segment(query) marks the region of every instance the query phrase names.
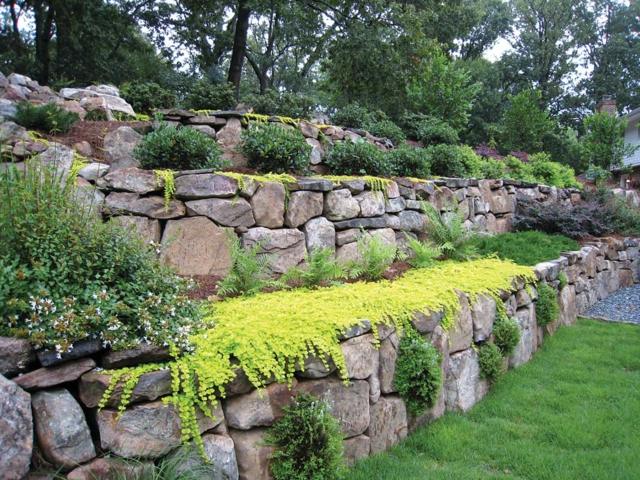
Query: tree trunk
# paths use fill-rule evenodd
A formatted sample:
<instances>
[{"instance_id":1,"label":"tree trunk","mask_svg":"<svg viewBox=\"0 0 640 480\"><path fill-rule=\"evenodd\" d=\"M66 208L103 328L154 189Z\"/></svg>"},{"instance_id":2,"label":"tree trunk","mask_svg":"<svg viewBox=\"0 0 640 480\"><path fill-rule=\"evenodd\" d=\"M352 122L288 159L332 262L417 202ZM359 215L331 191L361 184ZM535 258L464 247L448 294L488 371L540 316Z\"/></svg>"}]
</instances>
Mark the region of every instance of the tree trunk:
<instances>
[{"instance_id":1,"label":"tree trunk","mask_svg":"<svg viewBox=\"0 0 640 480\"><path fill-rule=\"evenodd\" d=\"M248 30L251 11L246 0L239 0L238 5L237 19L236 20L232 53L229 69L228 81L234 85L235 89L236 99L238 99L243 65L245 56Z\"/></svg>"},{"instance_id":2,"label":"tree trunk","mask_svg":"<svg viewBox=\"0 0 640 480\"><path fill-rule=\"evenodd\" d=\"M49 82L50 72L50 42L52 35L52 30L54 15L53 7L47 6L45 1L39 1L33 3L35 24L35 47L36 63L38 66L38 82L46 86Z\"/></svg>"}]
</instances>

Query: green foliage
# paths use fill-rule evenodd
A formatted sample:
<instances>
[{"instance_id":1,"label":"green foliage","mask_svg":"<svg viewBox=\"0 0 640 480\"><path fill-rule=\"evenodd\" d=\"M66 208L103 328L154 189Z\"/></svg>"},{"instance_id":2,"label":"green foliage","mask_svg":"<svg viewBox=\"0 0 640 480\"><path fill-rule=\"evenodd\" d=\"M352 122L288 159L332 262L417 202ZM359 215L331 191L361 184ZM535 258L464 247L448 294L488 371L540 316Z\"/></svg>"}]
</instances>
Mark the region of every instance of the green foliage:
<instances>
[{"instance_id":1,"label":"green foliage","mask_svg":"<svg viewBox=\"0 0 640 480\"><path fill-rule=\"evenodd\" d=\"M136 113L151 113L156 109L170 108L175 106L176 102L176 97L173 93L154 82L127 82L120 87L120 94L133 108Z\"/></svg>"},{"instance_id":2,"label":"green foliage","mask_svg":"<svg viewBox=\"0 0 640 480\"><path fill-rule=\"evenodd\" d=\"M407 234L406 235L407 245L411 253L408 257L408 261L414 268L423 268L430 267L436 264L437 259L442 255L441 249L428 242L421 241Z\"/></svg>"},{"instance_id":3,"label":"green foliage","mask_svg":"<svg viewBox=\"0 0 640 480\"><path fill-rule=\"evenodd\" d=\"M357 248L359 259L351 263L348 267L351 277L372 281L381 279L388 268L396 258L397 253L397 249L394 245L390 245L386 243L377 235L366 234L363 232L357 242Z\"/></svg>"},{"instance_id":4,"label":"green foliage","mask_svg":"<svg viewBox=\"0 0 640 480\"><path fill-rule=\"evenodd\" d=\"M597 165L590 164L586 172L585 173L585 177L589 180L594 182L597 187L601 187L605 185L608 180L612 178L612 172L609 170L601 167Z\"/></svg>"},{"instance_id":5,"label":"green foliage","mask_svg":"<svg viewBox=\"0 0 640 480\"><path fill-rule=\"evenodd\" d=\"M232 83L213 83L205 79L202 79L193 84L184 101L186 107L195 110L227 110L232 108L236 105L235 92Z\"/></svg>"},{"instance_id":6,"label":"green foliage","mask_svg":"<svg viewBox=\"0 0 640 480\"><path fill-rule=\"evenodd\" d=\"M284 173L301 172L307 168L311 151L311 146L307 144L302 134L296 129L291 129L276 123L259 124L252 124L242 132L242 152L247 158L250 166L262 172Z\"/></svg>"},{"instance_id":7,"label":"green foliage","mask_svg":"<svg viewBox=\"0 0 640 480\"><path fill-rule=\"evenodd\" d=\"M430 146L425 149L430 159L431 173L435 175L455 178L476 177L481 176L482 163L480 158L469 146L462 146L441 144Z\"/></svg>"},{"instance_id":8,"label":"green foliage","mask_svg":"<svg viewBox=\"0 0 640 480\"><path fill-rule=\"evenodd\" d=\"M425 113L446 122L457 131L466 127L471 109L480 88L479 84L473 83L468 71L458 64L452 61L441 51L434 49L429 56L424 59L416 76L412 79L407 87L408 106L410 111Z\"/></svg>"},{"instance_id":9,"label":"green foliage","mask_svg":"<svg viewBox=\"0 0 640 480\"><path fill-rule=\"evenodd\" d=\"M487 179L500 179L505 178L507 170L505 163L499 160L492 158L483 158L481 161L480 172L481 170L481 177Z\"/></svg>"},{"instance_id":10,"label":"green foliage","mask_svg":"<svg viewBox=\"0 0 640 480\"><path fill-rule=\"evenodd\" d=\"M345 141L338 143L331 148L325 160L325 164L329 167L332 174L339 175L360 175L387 176L392 173L392 166L389 160L382 151L374 145L362 140L353 142L351 141Z\"/></svg>"},{"instance_id":11,"label":"green foliage","mask_svg":"<svg viewBox=\"0 0 640 480\"><path fill-rule=\"evenodd\" d=\"M313 250L306 258L306 265L303 267L295 267L286 272L280 279L281 282L293 282L296 286L300 286L310 288L331 285L348 276L345 267L336 261L333 250L326 248Z\"/></svg>"},{"instance_id":12,"label":"green foliage","mask_svg":"<svg viewBox=\"0 0 640 480\"><path fill-rule=\"evenodd\" d=\"M539 91L533 90L525 90L511 97L509 105L505 111L501 122L502 130L501 144L506 151L525 151L529 153L535 153L543 150L545 136L551 134L554 128L554 123L550 118L548 112L541 108L541 95Z\"/></svg>"},{"instance_id":13,"label":"green foliage","mask_svg":"<svg viewBox=\"0 0 640 480\"><path fill-rule=\"evenodd\" d=\"M28 129L43 131L49 133L67 133L79 119L78 113L66 111L54 103L49 103L42 105L36 105L24 100L16 105L16 112L13 119L16 123Z\"/></svg>"},{"instance_id":14,"label":"green foliage","mask_svg":"<svg viewBox=\"0 0 640 480\"><path fill-rule=\"evenodd\" d=\"M479 347L477 351L481 377L495 382L504 372L503 358L501 350L494 343L485 343Z\"/></svg>"},{"instance_id":15,"label":"green foliage","mask_svg":"<svg viewBox=\"0 0 640 480\"><path fill-rule=\"evenodd\" d=\"M399 345L395 371L394 385L412 415L417 416L435 404L442 385L441 355L433 345L421 337L418 333L411 329L406 329Z\"/></svg>"},{"instance_id":16,"label":"green foliage","mask_svg":"<svg viewBox=\"0 0 640 480\"><path fill-rule=\"evenodd\" d=\"M545 153L539 153L530 156L529 161L528 169L531 175L537 182L561 188L568 188L570 187L577 188L581 186L576 179L574 170L571 167L552 161L549 155Z\"/></svg>"},{"instance_id":17,"label":"green foliage","mask_svg":"<svg viewBox=\"0 0 640 480\"><path fill-rule=\"evenodd\" d=\"M552 287L545 283L542 282L537 285L538 297L536 304L536 317L538 326L545 326L556 321L559 318L560 312L556 290Z\"/></svg>"},{"instance_id":18,"label":"green foliage","mask_svg":"<svg viewBox=\"0 0 640 480\"><path fill-rule=\"evenodd\" d=\"M491 236L478 236L472 241L480 255L496 255L500 258L511 260L520 265L532 266L540 263L558 258L562 252L579 250L580 246L578 242L562 235L553 235L537 231L524 231L520 232L505 233Z\"/></svg>"},{"instance_id":19,"label":"green foliage","mask_svg":"<svg viewBox=\"0 0 640 480\"><path fill-rule=\"evenodd\" d=\"M160 460L157 464L147 462L114 458L109 459L111 464L121 464L120 468L113 468L118 471L114 474L113 480L201 480L207 478L214 478L219 472L219 467L213 464L205 464L194 449L187 446L183 446L178 450ZM135 476L131 472L135 468Z\"/></svg>"},{"instance_id":20,"label":"green foliage","mask_svg":"<svg viewBox=\"0 0 640 480\"><path fill-rule=\"evenodd\" d=\"M474 234L470 232L465 228L463 215L458 211L454 211L446 212L442 214L429 203L423 202L422 205L426 220L425 229L427 236L434 246L440 250L443 258L461 261L468 260L477 256L477 252L473 242Z\"/></svg>"},{"instance_id":21,"label":"green foliage","mask_svg":"<svg viewBox=\"0 0 640 480\"><path fill-rule=\"evenodd\" d=\"M259 255L261 248L260 244L256 244L249 248L243 248L238 237L230 232L228 240L230 248L231 258L231 270L227 275L218 285L218 294L223 297L227 297L244 295L247 296L254 295L273 283L268 280L268 273L269 261L267 256L263 255Z\"/></svg>"},{"instance_id":22,"label":"green foliage","mask_svg":"<svg viewBox=\"0 0 640 480\"><path fill-rule=\"evenodd\" d=\"M503 160L507 171L505 176L510 179L516 180L520 180L526 182L536 183L537 180L534 177L528 165L523 162L519 159L511 155L507 155Z\"/></svg>"},{"instance_id":23,"label":"green foliage","mask_svg":"<svg viewBox=\"0 0 640 480\"><path fill-rule=\"evenodd\" d=\"M315 106L313 99L311 97L301 94L289 92L278 92L274 90L269 90L262 94L256 94L243 97L243 102L253 108L253 112L259 114L290 117L293 118L307 118L313 113Z\"/></svg>"},{"instance_id":24,"label":"green foliage","mask_svg":"<svg viewBox=\"0 0 640 480\"><path fill-rule=\"evenodd\" d=\"M503 357L507 357L511 355L520 341L521 335L519 326L517 322L514 318L507 316L504 312L499 312L494 323L493 330L494 343L500 351Z\"/></svg>"},{"instance_id":25,"label":"green foliage","mask_svg":"<svg viewBox=\"0 0 640 480\"><path fill-rule=\"evenodd\" d=\"M402 118L402 123L409 137L413 139L421 142L425 145L438 144L449 144L454 145L459 143L459 137L457 131L453 128L445 121L429 115L407 113Z\"/></svg>"},{"instance_id":26,"label":"green foliage","mask_svg":"<svg viewBox=\"0 0 640 480\"><path fill-rule=\"evenodd\" d=\"M373 135L391 140L394 146L399 146L406 140L406 136L401 128L392 121L387 119L368 121L364 123L363 128Z\"/></svg>"},{"instance_id":27,"label":"green foliage","mask_svg":"<svg viewBox=\"0 0 640 480\"><path fill-rule=\"evenodd\" d=\"M372 113L365 107L357 103L351 103L337 109L335 113L331 116L331 120L334 125L353 128L364 128L364 125L371 122L375 122L386 119L386 115L381 112Z\"/></svg>"},{"instance_id":28,"label":"green foliage","mask_svg":"<svg viewBox=\"0 0 640 480\"><path fill-rule=\"evenodd\" d=\"M120 228L112 222L104 223L96 213L96 206L87 199L89 192L75 188L75 176L66 176L53 166L47 167L28 162L24 173L11 169L0 175L0 240L4 246L0 258L0 318L0 335L28 338L37 347L55 348L58 353L69 351L73 342L93 337L117 350L148 342L158 345L174 345L180 349L190 348L189 338L200 319L200 311L187 297L189 284L175 275L157 260L156 254L135 235Z\"/></svg>"},{"instance_id":29,"label":"green foliage","mask_svg":"<svg viewBox=\"0 0 640 480\"><path fill-rule=\"evenodd\" d=\"M343 468L342 451L342 434L338 422L331 414L327 403L307 394L301 394L296 397L291 405L284 408L284 414L281 419L277 421L269 431L266 438L266 444L275 448L270 465L272 475L275 480L305 480L309 479L336 480L341 477L341 472Z\"/></svg>"},{"instance_id":30,"label":"green foliage","mask_svg":"<svg viewBox=\"0 0 640 480\"><path fill-rule=\"evenodd\" d=\"M425 149L412 147L408 145L404 145L397 148L390 150L386 153L387 161L391 168L392 175L397 176L424 178L430 177L430 165L429 160L430 158Z\"/></svg>"},{"instance_id":31,"label":"green foliage","mask_svg":"<svg viewBox=\"0 0 640 480\"><path fill-rule=\"evenodd\" d=\"M561 290L568 285L568 278L565 272L560 272L558 276L559 288L559 290Z\"/></svg>"},{"instance_id":32,"label":"green foliage","mask_svg":"<svg viewBox=\"0 0 640 480\"><path fill-rule=\"evenodd\" d=\"M144 169L154 169L191 170L209 168L218 169L225 165L221 158L221 150L216 141L200 131L186 127L177 127L162 122L156 129L143 137L142 142L134 149L134 155Z\"/></svg>"},{"instance_id":33,"label":"green foliage","mask_svg":"<svg viewBox=\"0 0 640 480\"><path fill-rule=\"evenodd\" d=\"M584 128L586 132L582 139L582 143L585 160L589 165L594 165L604 169L608 169L622 165L623 161L625 157L634 153L639 147L625 143L624 134L627 125L627 121L605 112L598 112L584 119Z\"/></svg>"}]
</instances>

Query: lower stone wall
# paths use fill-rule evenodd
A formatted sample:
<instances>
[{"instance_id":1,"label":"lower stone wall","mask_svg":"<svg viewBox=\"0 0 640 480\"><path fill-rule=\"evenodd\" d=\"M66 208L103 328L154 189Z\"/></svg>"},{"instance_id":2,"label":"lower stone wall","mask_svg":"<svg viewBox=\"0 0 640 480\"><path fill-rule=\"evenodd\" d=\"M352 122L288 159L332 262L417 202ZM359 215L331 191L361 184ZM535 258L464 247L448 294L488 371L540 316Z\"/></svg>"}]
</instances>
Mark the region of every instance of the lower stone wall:
<instances>
[{"instance_id":1,"label":"lower stone wall","mask_svg":"<svg viewBox=\"0 0 640 480\"><path fill-rule=\"evenodd\" d=\"M461 308L452 328L446 331L440 326L441 312L415 313L414 327L441 352L444 383L435 406L418 418L411 417L394 387L394 376L399 338L393 328L381 327L379 348L367 322L352 328L343 338L341 346L346 361L349 383L341 382L332 366L327 367L318 359L310 357L297 373L291 387L274 383L261 392L254 389L241 371L228 386L226 398L211 408L217 420L202 416L199 421L206 453L218 468L217 479L268 479L271 449L262 442L269 427L281 416L283 408L297 392L309 392L327 401L344 434L345 455L349 463L387 449L400 441L413 429L437 419L447 411L466 411L483 398L490 388L489 382L481 378L476 351L473 346L490 338L496 314L496 299L481 296L474 302L460 293ZM172 407L164 404L161 399L170 393L171 377L169 370L160 370L144 374L133 390L132 401L120 418L116 408L124 386L119 384L101 412L96 408L109 382L109 375L100 367L113 368L167 360L167 353L161 349L149 348L120 352L100 352L90 345L80 346L61 363L41 352L34 353L26 341L6 338L0 339L0 394L0 471L3 479L19 479L34 469L63 470L72 480L106 478L110 472L138 472L152 461L177 452L180 448L180 418ZM559 291L560 319L553 324L540 328L536 321L536 290L515 281L512 290L501 296L508 314L516 318L521 330L521 340L507 363L511 369L529 361L548 335L562 325L570 325L592 304L620 288L632 285L638 278L640 255L637 241L607 239L587 245L578 251L566 253L560 259L536 265L537 276L559 289L561 272L565 273L567 282ZM143 459L134 466L125 466L118 457Z\"/></svg>"}]
</instances>

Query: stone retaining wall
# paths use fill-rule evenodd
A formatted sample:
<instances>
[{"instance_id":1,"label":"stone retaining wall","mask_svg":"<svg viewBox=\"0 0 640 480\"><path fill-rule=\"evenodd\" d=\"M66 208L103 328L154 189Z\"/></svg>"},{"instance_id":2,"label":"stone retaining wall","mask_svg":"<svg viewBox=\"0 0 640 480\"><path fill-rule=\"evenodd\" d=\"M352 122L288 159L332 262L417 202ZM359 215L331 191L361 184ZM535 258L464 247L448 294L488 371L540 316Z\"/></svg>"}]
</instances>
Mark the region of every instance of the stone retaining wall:
<instances>
[{"instance_id":1,"label":"stone retaining wall","mask_svg":"<svg viewBox=\"0 0 640 480\"><path fill-rule=\"evenodd\" d=\"M262 392L255 391L241 371L227 389L228 397L212 407L217 421L202 416L199 422L207 454L219 468L216 479L267 479L270 448L262 444L266 431L281 414L283 408L297 392L309 392L327 401L343 429L346 459L350 462L387 449L401 440L413 429L438 418L446 411L467 411L487 393L491 385L481 378L474 344L487 340L491 335L496 312L496 301L482 296L473 304L461 293L461 309L452 328L445 332L440 325L441 313L415 314L415 328L433 343L443 355L442 365L444 384L435 406L417 419L408 415L404 402L395 391L393 381L399 339L393 328L380 328L380 347L375 347L370 327L366 322L351 329L341 343L350 380L348 386L338 378L333 368L326 368L318 359L310 358L297 373L291 389L284 385L272 383ZM81 345L62 360L42 352L33 353L27 341L0 337L0 391L0 471L3 479L18 479L37 468L65 471L69 479L107 478L109 472L129 472L142 469L151 461L175 453L180 447L180 419L172 407L163 404L162 398L170 392L171 379L169 370L160 370L144 374L133 390L132 403L119 419L116 408L123 386L117 387L104 410L98 412L96 407L110 379L103 369L167 360L166 352L153 348L116 352L99 352L99 345ZM521 330L521 340L508 362L509 367L516 367L530 360L545 338L561 325L570 325L592 304L620 288L632 285L638 278L640 259L638 241L606 239L565 254L559 259L537 265L535 269L539 278L559 289L559 272L565 272L567 283L559 292L560 320L543 328L536 325L535 290L515 281L512 291L502 294L507 313L516 318ZM143 459L142 463L127 467L118 457Z\"/></svg>"},{"instance_id":2,"label":"stone retaining wall","mask_svg":"<svg viewBox=\"0 0 640 480\"><path fill-rule=\"evenodd\" d=\"M425 218L421 211L421 202L427 201L443 212L456 206L464 214L467 228L483 232L497 233L510 231L518 200L525 199L546 202L574 203L580 201L580 193L575 190L497 180L444 179L417 182L400 178L390 182L385 191L372 190L364 179L358 179L334 182L321 178L301 178L296 183L258 182L246 176L241 185L232 177L210 173L177 172L175 180L175 198L165 207L161 182L154 172L130 167L109 172L109 166L93 163L80 171L80 180L88 199L101 207L105 217L138 231L146 241L159 244L162 258L180 273L186 275L225 275L231 268L227 232L236 232L245 246L260 243L262 252L272 256L271 269L278 274L302 263L308 251L320 248L335 249L337 258L346 261L357 257L356 242L361 228L389 243L401 247L406 243L406 234L419 235L424 231Z\"/></svg>"}]
</instances>

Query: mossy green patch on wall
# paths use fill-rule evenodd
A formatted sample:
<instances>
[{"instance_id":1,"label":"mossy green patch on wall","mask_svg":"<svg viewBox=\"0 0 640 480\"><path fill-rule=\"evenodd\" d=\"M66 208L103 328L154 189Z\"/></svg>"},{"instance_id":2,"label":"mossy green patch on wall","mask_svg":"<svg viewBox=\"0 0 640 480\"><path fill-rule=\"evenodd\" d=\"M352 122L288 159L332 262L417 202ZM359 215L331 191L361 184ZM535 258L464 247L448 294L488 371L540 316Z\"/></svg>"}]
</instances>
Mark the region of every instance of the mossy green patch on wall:
<instances>
[{"instance_id":1,"label":"mossy green patch on wall","mask_svg":"<svg viewBox=\"0 0 640 480\"><path fill-rule=\"evenodd\" d=\"M260 294L247 298L235 298L211 304L205 320L216 326L192 337L195 353L182 356L171 363L173 378L173 395L166 400L175 405L181 413L184 440L199 439L196 418L196 407L204 408L224 394L225 385L235 377L235 369L241 367L255 387L262 387L266 380L272 378L281 383L290 383L298 366L310 355L332 359L342 377L346 379L346 365L339 342L340 333L365 320L370 321L376 334L378 325L387 324L402 329L417 311L444 311L443 326L450 327L459 309L458 291L465 292L473 302L478 295L487 294L497 297L504 291L512 291L514 278L519 278L528 283L536 280L532 269L492 258L463 263L445 262L434 268L412 270L396 281L361 282L313 290L303 289ZM136 370L127 372L129 379L139 375Z\"/></svg>"}]
</instances>

